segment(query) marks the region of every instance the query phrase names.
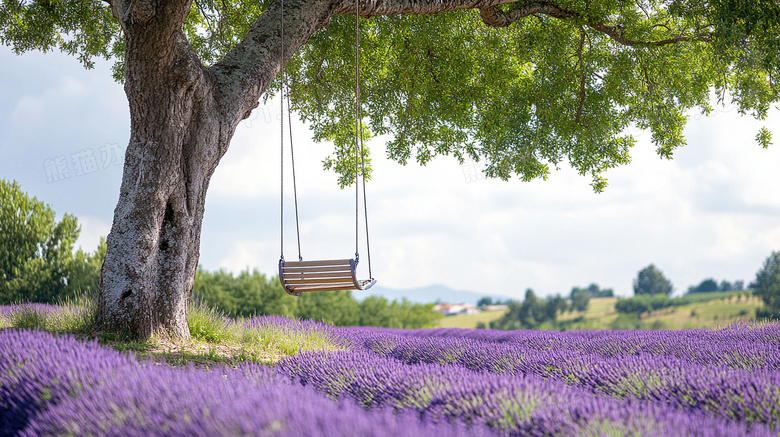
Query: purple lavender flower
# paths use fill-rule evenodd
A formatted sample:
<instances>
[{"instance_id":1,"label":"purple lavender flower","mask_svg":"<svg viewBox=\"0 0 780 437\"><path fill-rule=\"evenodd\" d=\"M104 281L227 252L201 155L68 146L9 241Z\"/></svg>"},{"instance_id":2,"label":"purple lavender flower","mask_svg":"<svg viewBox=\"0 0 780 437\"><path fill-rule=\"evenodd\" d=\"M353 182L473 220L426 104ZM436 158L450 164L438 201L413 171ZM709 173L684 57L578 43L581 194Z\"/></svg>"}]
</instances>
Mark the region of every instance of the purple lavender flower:
<instances>
[{"instance_id":1,"label":"purple lavender flower","mask_svg":"<svg viewBox=\"0 0 780 437\"><path fill-rule=\"evenodd\" d=\"M222 435L325 436L428 436L432 435L455 436L482 436L495 435L489 429L477 427L466 428L462 423L435 423L407 415L396 416L391 410L367 411L351 402L335 402L308 388L294 383L274 370L255 366L245 366L237 370L225 369L210 372L197 369L175 370L168 367L137 367L122 378L59 404L36 417L21 435L26 436L61 434L117 436L211 436Z\"/></svg>"},{"instance_id":2,"label":"purple lavender flower","mask_svg":"<svg viewBox=\"0 0 780 437\"><path fill-rule=\"evenodd\" d=\"M23 428L31 417L44 409L113 380L122 377L126 371L139 367L135 359L98 345L97 342L83 343L70 336L53 336L46 332L10 329L0 331L0 434L7 435L14 434Z\"/></svg>"},{"instance_id":3,"label":"purple lavender flower","mask_svg":"<svg viewBox=\"0 0 780 437\"><path fill-rule=\"evenodd\" d=\"M31 310L46 314L61 311L65 308L61 306L39 303L22 303L20 304L8 305L4 305L0 306L0 316L7 316L13 313L26 310Z\"/></svg>"}]
</instances>

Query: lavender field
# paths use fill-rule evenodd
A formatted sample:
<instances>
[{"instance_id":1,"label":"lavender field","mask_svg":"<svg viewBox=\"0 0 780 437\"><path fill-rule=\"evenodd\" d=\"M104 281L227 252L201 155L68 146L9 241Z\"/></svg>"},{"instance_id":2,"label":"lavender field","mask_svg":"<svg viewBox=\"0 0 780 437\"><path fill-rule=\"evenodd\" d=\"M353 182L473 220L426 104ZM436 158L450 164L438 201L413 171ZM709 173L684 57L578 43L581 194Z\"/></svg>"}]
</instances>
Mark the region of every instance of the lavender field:
<instances>
[{"instance_id":1,"label":"lavender field","mask_svg":"<svg viewBox=\"0 0 780 437\"><path fill-rule=\"evenodd\" d=\"M777 435L780 428L780 324L742 324L718 330L661 331L582 331L578 332L496 331L457 329L403 330L372 328L336 328L318 323L260 316L246 322L251 326L281 326L289 330L325 332L338 350L309 351L288 357L272 367L250 364L214 369L176 368L138 360L130 355L68 336L33 330L7 329L0 331L0 435L186 436L243 435L301 436L491 436L495 435L576 436L702 436Z\"/></svg>"}]
</instances>

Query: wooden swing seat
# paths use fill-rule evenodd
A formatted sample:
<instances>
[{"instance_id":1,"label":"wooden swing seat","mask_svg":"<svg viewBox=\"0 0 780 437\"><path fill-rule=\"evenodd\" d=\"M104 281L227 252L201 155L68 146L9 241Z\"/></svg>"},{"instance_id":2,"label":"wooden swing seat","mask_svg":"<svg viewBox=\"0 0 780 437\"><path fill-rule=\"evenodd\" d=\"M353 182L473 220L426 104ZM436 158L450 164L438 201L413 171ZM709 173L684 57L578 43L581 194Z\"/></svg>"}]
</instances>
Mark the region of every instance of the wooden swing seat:
<instances>
[{"instance_id":1,"label":"wooden swing seat","mask_svg":"<svg viewBox=\"0 0 780 437\"><path fill-rule=\"evenodd\" d=\"M362 280L356 279L356 262L352 259L341 259L337 260L291 261L279 260L279 277L282 284L288 294L297 295L303 292L347 290L369 290L377 281L373 279Z\"/></svg>"}]
</instances>

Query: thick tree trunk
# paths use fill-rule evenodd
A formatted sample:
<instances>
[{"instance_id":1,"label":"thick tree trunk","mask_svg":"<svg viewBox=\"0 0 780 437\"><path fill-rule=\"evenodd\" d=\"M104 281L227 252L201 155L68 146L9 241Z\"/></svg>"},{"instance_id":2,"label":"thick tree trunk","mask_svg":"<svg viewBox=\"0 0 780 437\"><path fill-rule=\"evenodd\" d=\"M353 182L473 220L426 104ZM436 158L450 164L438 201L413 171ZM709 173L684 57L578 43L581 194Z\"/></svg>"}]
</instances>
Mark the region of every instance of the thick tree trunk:
<instances>
[{"instance_id":1,"label":"thick tree trunk","mask_svg":"<svg viewBox=\"0 0 780 437\"><path fill-rule=\"evenodd\" d=\"M226 149L234 126L226 126L218 117L219 112L214 97L214 79L200 64L179 32L171 44L138 45L135 39L128 38L128 64L125 88L130 103L131 123L131 138L127 150L119 201L115 210L113 227L107 239L108 251L101 275L100 318L111 328L129 332L143 338L159 332L165 332L176 337L188 338L187 309L199 256L200 234L207 186L219 159ZM164 62L148 62L150 55ZM145 62L138 62L137 56L144 56Z\"/></svg>"},{"instance_id":2,"label":"thick tree trunk","mask_svg":"<svg viewBox=\"0 0 780 437\"><path fill-rule=\"evenodd\" d=\"M114 14L123 24L126 40L126 90L131 114L131 136L126 154L119 200L115 210L112 228L107 238L107 255L102 269L98 308L100 323L107 329L120 331L142 339L158 333L188 339L188 307L199 257L200 235L208 183L219 161L225 152L240 120L247 117L283 65L316 28L327 7L327 2L318 2L321 8L310 8L285 20L285 55L281 54L278 7L274 4L265 18L254 25L249 43L238 47L226 57L229 61L207 68L202 65L182 33L181 23L190 5L171 1L152 11L137 3L114 3ZM301 10L301 3L289 0L290 10Z\"/></svg>"},{"instance_id":3,"label":"thick tree trunk","mask_svg":"<svg viewBox=\"0 0 780 437\"><path fill-rule=\"evenodd\" d=\"M200 63L175 21L190 8L185 4L181 9L137 10L125 14L126 58L126 75L125 90L129 101L131 120L131 135L126 154L119 200L114 213L113 226L107 238L107 254L101 273L99 319L106 328L126 332L143 339L160 332L181 338L188 338L188 305L199 257L200 233L208 182L232 135L237 121L226 125L215 99L215 78Z\"/></svg>"}]
</instances>

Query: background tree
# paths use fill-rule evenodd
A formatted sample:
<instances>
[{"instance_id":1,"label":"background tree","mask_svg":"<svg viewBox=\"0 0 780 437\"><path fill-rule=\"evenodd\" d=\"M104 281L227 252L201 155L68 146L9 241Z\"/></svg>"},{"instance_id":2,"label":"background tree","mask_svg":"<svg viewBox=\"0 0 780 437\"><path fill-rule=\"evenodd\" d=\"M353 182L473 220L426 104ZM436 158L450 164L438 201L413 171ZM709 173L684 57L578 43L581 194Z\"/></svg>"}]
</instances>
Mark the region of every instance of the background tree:
<instances>
[{"instance_id":1,"label":"background tree","mask_svg":"<svg viewBox=\"0 0 780 437\"><path fill-rule=\"evenodd\" d=\"M586 311L591 297L591 293L586 289L581 289L577 287L572 289L570 294L571 306L572 311L576 310L577 311L582 312Z\"/></svg>"},{"instance_id":2,"label":"background tree","mask_svg":"<svg viewBox=\"0 0 780 437\"><path fill-rule=\"evenodd\" d=\"M0 180L0 304L23 301L38 302L52 302L68 289L68 279L73 263L72 249L80 231L76 218L66 213L58 223L55 219L55 213L51 207L23 192L16 181Z\"/></svg>"},{"instance_id":3,"label":"background tree","mask_svg":"<svg viewBox=\"0 0 780 437\"><path fill-rule=\"evenodd\" d=\"M544 316L543 321L549 321L556 322L558 314L567 310L569 306L567 302L563 297L559 295L555 295L547 298L544 303Z\"/></svg>"},{"instance_id":4,"label":"background tree","mask_svg":"<svg viewBox=\"0 0 780 437\"><path fill-rule=\"evenodd\" d=\"M699 285L689 287L688 292L691 293L706 292L710 292L719 291L720 288L718 282L712 278L707 278L702 281ZM729 282L728 286L730 287L731 285ZM722 291L728 291L727 289Z\"/></svg>"},{"instance_id":5,"label":"background tree","mask_svg":"<svg viewBox=\"0 0 780 437\"><path fill-rule=\"evenodd\" d=\"M298 299L298 306L297 315L305 319L320 321L337 326L355 326L359 324L360 320L360 305L352 296L351 291L338 291L326 293L303 293Z\"/></svg>"},{"instance_id":6,"label":"background tree","mask_svg":"<svg viewBox=\"0 0 780 437\"><path fill-rule=\"evenodd\" d=\"M569 298L571 301L570 311L586 311L588 305L591 298L614 297L614 292L612 288L601 289L599 285L595 283L591 283L587 288L573 287L570 293Z\"/></svg>"},{"instance_id":7,"label":"background tree","mask_svg":"<svg viewBox=\"0 0 780 437\"><path fill-rule=\"evenodd\" d=\"M104 261L107 248L105 238L101 237L96 250L92 253L84 252L80 247L75 254L69 270L67 290L65 296L73 296L81 292L87 292L91 293L99 291L99 283L100 271Z\"/></svg>"},{"instance_id":8,"label":"background tree","mask_svg":"<svg viewBox=\"0 0 780 437\"><path fill-rule=\"evenodd\" d=\"M780 251L774 251L765 260L762 266L756 274L755 283L753 294L762 299L765 307L757 309L756 314L758 318L771 318L776 319L780 318Z\"/></svg>"},{"instance_id":9,"label":"background tree","mask_svg":"<svg viewBox=\"0 0 780 437\"><path fill-rule=\"evenodd\" d=\"M235 289L235 279L231 273L223 269L212 272L206 270L199 266L194 282L193 291L193 298L204 303L208 306L216 307L229 315L236 316L236 299L234 295Z\"/></svg>"},{"instance_id":10,"label":"background tree","mask_svg":"<svg viewBox=\"0 0 780 437\"><path fill-rule=\"evenodd\" d=\"M434 327L443 315L433 309L434 304L414 304L406 299L389 302L383 296L368 296L359 303L359 320L357 324L361 326L374 326L413 329Z\"/></svg>"},{"instance_id":11,"label":"background tree","mask_svg":"<svg viewBox=\"0 0 780 437\"><path fill-rule=\"evenodd\" d=\"M660 294L668 296L672 293L673 289L672 283L665 277L661 271L652 264L638 272L638 276L633 282L633 287L635 295L647 294L652 295Z\"/></svg>"},{"instance_id":12,"label":"background tree","mask_svg":"<svg viewBox=\"0 0 780 437\"><path fill-rule=\"evenodd\" d=\"M619 299L616 303L615 308L616 312L621 313L634 314L638 316L651 310L649 299L644 296L625 299Z\"/></svg>"},{"instance_id":13,"label":"background tree","mask_svg":"<svg viewBox=\"0 0 780 437\"><path fill-rule=\"evenodd\" d=\"M282 288L277 277L269 278L255 270L250 272L248 268L236 276L222 269L211 273L199 267L194 284L194 298L202 301L208 305L216 307L233 317L250 317L256 315L280 315L288 317L294 317L298 315L298 299L290 298Z\"/></svg>"},{"instance_id":14,"label":"background tree","mask_svg":"<svg viewBox=\"0 0 780 437\"><path fill-rule=\"evenodd\" d=\"M234 315L241 317L250 317L255 315L270 314L292 317L298 313L298 300L290 297L283 289L277 277L268 278L255 269L250 273L249 268L239 273L236 279L232 294L235 304Z\"/></svg>"},{"instance_id":15,"label":"background tree","mask_svg":"<svg viewBox=\"0 0 780 437\"><path fill-rule=\"evenodd\" d=\"M734 281L733 283L724 279L719 283L713 278L704 279L700 284L693 286L689 286L687 292L690 293L717 292L740 291L744 289L744 281L740 280Z\"/></svg>"},{"instance_id":16,"label":"background tree","mask_svg":"<svg viewBox=\"0 0 780 437\"><path fill-rule=\"evenodd\" d=\"M480 307L493 305L493 299L490 297L485 296L485 297L480 298L477 303L477 306Z\"/></svg>"},{"instance_id":17,"label":"background tree","mask_svg":"<svg viewBox=\"0 0 780 437\"><path fill-rule=\"evenodd\" d=\"M691 2L619 2L604 0L552 0L540 2L501 0L419 2L407 0L369 1L360 1L363 49L365 113L364 125L374 134L391 136L387 155L403 164L414 158L423 165L439 154L484 161L487 177L528 179L547 178L551 168L566 160L581 174L590 176L595 191L605 188L604 171L630 161L629 151L635 141L625 130L631 125L650 130L659 155L667 158L685 142L682 133L690 108L710 113L710 91L733 96L738 110L764 119L771 104L779 100L780 5L767 0ZM286 65L290 75L292 106L313 129L315 139L333 141L334 151L325 165L339 173L342 185L352 179L349 150L354 121L352 42L355 6L352 0L286 0L284 15L279 0L229 2L178 0L143 2L128 0L19 1L2 0L0 11L0 41L18 51L59 49L75 55L88 67L95 56L117 59L114 75L123 81L129 104L131 132L124 163L123 178L101 275L99 314L107 328L125 330L143 338L160 331L188 338L187 310L199 258L200 233L208 184L238 125L267 93L280 90L276 77ZM772 137L764 128L755 137L765 147Z\"/></svg>"},{"instance_id":18,"label":"background tree","mask_svg":"<svg viewBox=\"0 0 780 437\"><path fill-rule=\"evenodd\" d=\"M398 321L393 327L408 329L412 329L429 328L437 326L439 321L444 316L439 312L433 310L434 304L415 304L403 298L400 302L394 300L390 305L390 311L394 315L393 319Z\"/></svg>"},{"instance_id":19,"label":"background tree","mask_svg":"<svg viewBox=\"0 0 780 437\"><path fill-rule=\"evenodd\" d=\"M390 311L385 311L388 306L388 301L384 297L378 296L369 296L359 303L358 318L358 324L365 326L376 326L399 327L401 326L392 326L397 323Z\"/></svg>"},{"instance_id":20,"label":"background tree","mask_svg":"<svg viewBox=\"0 0 780 437\"><path fill-rule=\"evenodd\" d=\"M546 323L554 324L556 322L558 313L566 310L568 306L565 299L559 295L549 297L543 300L538 298L532 289L526 289L525 298L522 303L518 302L510 302L506 313L500 318L490 322L490 329L512 330L521 329L537 329L541 324Z\"/></svg>"},{"instance_id":21,"label":"background tree","mask_svg":"<svg viewBox=\"0 0 780 437\"><path fill-rule=\"evenodd\" d=\"M610 297L614 297L614 290L611 288L603 288L605 289L600 288L598 284L592 282L587 289L591 296L591 297L595 298Z\"/></svg>"}]
</instances>

